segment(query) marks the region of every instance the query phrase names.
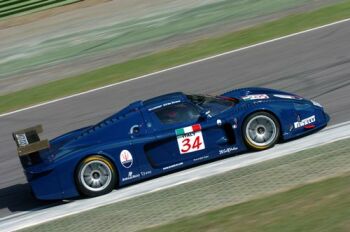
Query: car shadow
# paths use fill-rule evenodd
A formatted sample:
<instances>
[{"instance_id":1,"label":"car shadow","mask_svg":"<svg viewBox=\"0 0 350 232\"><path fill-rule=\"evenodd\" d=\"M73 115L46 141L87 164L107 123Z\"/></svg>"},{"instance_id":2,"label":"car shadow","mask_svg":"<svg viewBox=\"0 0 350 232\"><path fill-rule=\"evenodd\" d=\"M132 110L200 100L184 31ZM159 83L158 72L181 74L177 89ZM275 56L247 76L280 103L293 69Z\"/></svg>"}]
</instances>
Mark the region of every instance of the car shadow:
<instances>
[{"instance_id":1,"label":"car shadow","mask_svg":"<svg viewBox=\"0 0 350 232\"><path fill-rule=\"evenodd\" d=\"M26 211L32 211L42 207L49 207L65 203L62 201L43 201L39 200L32 196L28 182L25 184L18 184L4 188L0 189L0 218L4 217L13 213L21 212Z\"/></svg>"}]
</instances>

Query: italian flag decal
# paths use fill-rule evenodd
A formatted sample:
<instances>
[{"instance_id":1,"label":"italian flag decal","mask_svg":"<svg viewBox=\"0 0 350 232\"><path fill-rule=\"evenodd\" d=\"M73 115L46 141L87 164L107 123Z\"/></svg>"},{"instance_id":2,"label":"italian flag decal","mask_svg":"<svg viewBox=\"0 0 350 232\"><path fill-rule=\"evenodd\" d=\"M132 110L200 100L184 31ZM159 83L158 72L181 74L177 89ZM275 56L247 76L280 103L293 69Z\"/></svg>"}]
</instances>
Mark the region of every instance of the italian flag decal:
<instances>
[{"instance_id":1,"label":"italian flag decal","mask_svg":"<svg viewBox=\"0 0 350 232\"><path fill-rule=\"evenodd\" d=\"M177 129L175 131L177 136L193 132L201 131L201 126L200 124L196 124L188 127Z\"/></svg>"}]
</instances>

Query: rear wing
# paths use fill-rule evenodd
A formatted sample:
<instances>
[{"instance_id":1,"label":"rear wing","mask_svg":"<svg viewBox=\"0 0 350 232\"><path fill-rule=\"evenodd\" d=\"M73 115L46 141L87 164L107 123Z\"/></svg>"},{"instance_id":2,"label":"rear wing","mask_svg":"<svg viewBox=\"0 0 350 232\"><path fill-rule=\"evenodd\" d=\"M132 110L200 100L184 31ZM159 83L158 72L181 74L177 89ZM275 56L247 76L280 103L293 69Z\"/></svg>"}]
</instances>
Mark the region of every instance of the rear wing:
<instances>
[{"instance_id":1,"label":"rear wing","mask_svg":"<svg viewBox=\"0 0 350 232\"><path fill-rule=\"evenodd\" d=\"M23 156L27 156L33 153L49 148L49 142L46 138L46 140L40 140L39 134L43 132L43 128L41 124L36 126L32 127L14 132L13 132L12 136L15 141L16 142L18 155L21 157Z\"/></svg>"}]
</instances>

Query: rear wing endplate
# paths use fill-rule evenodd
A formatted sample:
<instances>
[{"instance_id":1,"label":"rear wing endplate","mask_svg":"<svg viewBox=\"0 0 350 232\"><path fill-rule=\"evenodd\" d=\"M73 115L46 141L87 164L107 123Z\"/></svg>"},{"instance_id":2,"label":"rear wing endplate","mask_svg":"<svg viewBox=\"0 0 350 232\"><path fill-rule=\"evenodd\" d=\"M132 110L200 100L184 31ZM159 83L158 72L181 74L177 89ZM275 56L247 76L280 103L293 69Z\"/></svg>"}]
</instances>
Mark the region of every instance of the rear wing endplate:
<instances>
[{"instance_id":1,"label":"rear wing endplate","mask_svg":"<svg viewBox=\"0 0 350 232\"><path fill-rule=\"evenodd\" d=\"M14 132L12 134L17 146L17 150L19 157L24 156L49 148L49 142L46 138L46 140L40 140L39 134L43 132L43 128L41 124L36 126L32 127Z\"/></svg>"}]
</instances>

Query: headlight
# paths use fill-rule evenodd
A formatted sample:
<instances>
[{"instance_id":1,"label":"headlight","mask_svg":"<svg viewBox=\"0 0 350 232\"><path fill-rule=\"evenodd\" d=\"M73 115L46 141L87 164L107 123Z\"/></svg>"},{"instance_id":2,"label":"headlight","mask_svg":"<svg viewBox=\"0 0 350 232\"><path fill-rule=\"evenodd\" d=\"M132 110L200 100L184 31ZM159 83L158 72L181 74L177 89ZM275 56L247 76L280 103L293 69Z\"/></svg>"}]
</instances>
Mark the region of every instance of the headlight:
<instances>
[{"instance_id":1,"label":"headlight","mask_svg":"<svg viewBox=\"0 0 350 232\"><path fill-rule=\"evenodd\" d=\"M313 105L323 108L323 106L319 103L315 101L311 100L311 101L313 104Z\"/></svg>"}]
</instances>

